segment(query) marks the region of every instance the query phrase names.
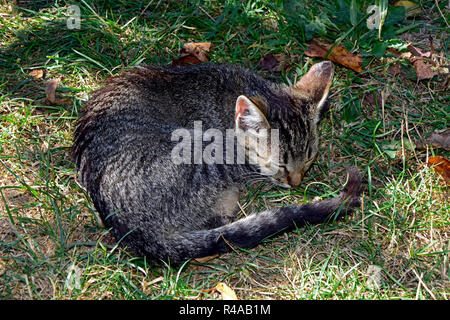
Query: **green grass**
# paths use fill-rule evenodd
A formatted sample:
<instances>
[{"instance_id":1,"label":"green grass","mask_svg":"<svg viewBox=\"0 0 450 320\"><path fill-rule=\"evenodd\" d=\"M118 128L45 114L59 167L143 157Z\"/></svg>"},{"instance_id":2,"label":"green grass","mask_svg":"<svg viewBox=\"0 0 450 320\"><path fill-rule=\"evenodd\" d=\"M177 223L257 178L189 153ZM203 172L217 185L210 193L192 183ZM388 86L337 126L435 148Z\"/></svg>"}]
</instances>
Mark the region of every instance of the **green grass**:
<instances>
[{"instance_id":1,"label":"green grass","mask_svg":"<svg viewBox=\"0 0 450 320\"><path fill-rule=\"evenodd\" d=\"M243 299L448 299L450 294L449 267L450 241L448 187L434 170L423 165L429 155L450 156L444 149L421 150L408 147L413 142L426 137L434 130L448 128L450 97L443 76L418 83L412 65L402 62L402 73L394 78L388 68L397 60L383 51L385 43L412 41L414 45L425 48L429 45L428 36L433 36L435 47L449 57L449 17L445 2L439 2L441 13L433 1L421 1L422 15L407 19L391 8L382 30L382 41L378 40L378 32L365 28L365 10L371 1L356 1L356 8L348 1L214 1L28 1L28 5L14 9L11 2L2 0L0 7L0 299L220 299L220 294L207 290L224 281ZM321 145L320 157L307 175L301 187L287 190L265 184L251 186L239 203L246 214L267 208L331 197L338 193L344 182L345 165L352 164L359 168L365 181L362 207L343 221L317 226L307 226L269 240L250 250L239 249L204 263L191 261L178 268L152 266L118 246L101 224L85 191L79 186L69 154L74 126L79 110L92 92L109 76L139 64L170 64L185 42L212 42L211 61L243 64L278 82L292 83L315 61L303 55L309 39L319 37L330 43L337 42L364 56L364 72L359 75L338 65L330 96L332 107L320 127ZM44 68L47 79L60 78L57 96L71 98L69 105L51 106L45 100L45 80L30 77L29 72ZM288 56L288 68L279 76L257 68L262 56L270 53ZM67 7L76 3L81 9L81 29L69 30L66 25ZM76 286L70 281L72 269L79 275Z\"/></svg>"}]
</instances>

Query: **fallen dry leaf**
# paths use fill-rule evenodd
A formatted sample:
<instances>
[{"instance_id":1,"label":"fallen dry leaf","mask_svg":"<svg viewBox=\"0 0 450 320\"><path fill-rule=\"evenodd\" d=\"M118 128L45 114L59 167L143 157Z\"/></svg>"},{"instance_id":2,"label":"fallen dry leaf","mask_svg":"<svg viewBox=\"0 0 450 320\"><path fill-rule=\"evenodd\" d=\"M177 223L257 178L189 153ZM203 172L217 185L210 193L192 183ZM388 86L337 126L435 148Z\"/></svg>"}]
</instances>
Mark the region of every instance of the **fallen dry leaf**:
<instances>
[{"instance_id":1,"label":"fallen dry leaf","mask_svg":"<svg viewBox=\"0 0 450 320\"><path fill-rule=\"evenodd\" d=\"M400 52L392 48L387 49L395 55L401 58L406 59L412 64L415 70L417 77L417 81L423 80L430 79L439 74L438 70L442 70L443 74L445 71L433 58L434 48L432 44L432 39L430 39L431 50L429 51L424 50L408 44L407 49L410 52Z\"/></svg>"},{"instance_id":2,"label":"fallen dry leaf","mask_svg":"<svg viewBox=\"0 0 450 320\"><path fill-rule=\"evenodd\" d=\"M220 292L222 296L222 300L238 300L238 299L234 291L224 283L222 282L221 282L216 285L215 289Z\"/></svg>"},{"instance_id":3,"label":"fallen dry leaf","mask_svg":"<svg viewBox=\"0 0 450 320\"><path fill-rule=\"evenodd\" d=\"M209 53L211 46L211 42L204 42L202 43L188 43L184 44L180 52L180 57L172 61L172 66L183 66L202 63L209 61Z\"/></svg>"},{"instance_id":4,"label":"fallen dry leaf","mask_svg":"<svg viewBox=\"0 0 450 320\"><path fill-rule=\"evenodd\" d=\"M429 166L433 166L437 173L444 178L447 184L450 184L450 161L445 158L441 156L433 156L429 158L427 163Z\"/></svg>"},{"instance_id":5,"label":"fallen dry leaf","mask_svg":"<svg viewBox=\"0 0 450 320\"><path fill-rule=\"evenodd\" d=\"M401 52L397 50L394 48L388 48L387 50L392 53L398 57L402 58L403 59L407 59L411 58L412 54L411 52Z\"/></svg>"},{"instance_id":6,"label":"fallen dry leaf","mask_svg":"<svg viewBox=\"0 0 450 320\"><path fill-rule=\"evenodd\" d=\"M417 81L423 80L430 79L439 73L437 71L433 71L431 63L423 59L416 59L418 60L414 60L413 64L417 77Z\"/></svg>"},{"instance_id":7,"label":"fallen dry leaf","mask_svg":"<svg viewBox=\"0 0 450 320\"><path fill-rule=\"evenodd\" d=\"M434 148L442 148L446 150L450 151L450 129L445 129L447 130L437 130L432 133L423 143L418 143L417 142L416 147L420 149L425 149L427 145L431 145Z\"/></svg>"},{"instance_id":8,"label":"fallen dry leaf","mask_svg":"<svg viewBox=\"0 0 450 320\"><path fill-rule=\"evenodd\" d=\"M276 66L278 66L279 61L278 60L273 54L267 54L269 55L264 55L261 59L258 65L258 68L264 69L272 71Z\"/></svg>"},{"instance_id":9,"label":"fallen dry leaf","mask_svg":"<svg viewBox=\"0 0 450 320\"><path fill-rule=\"evenodd\" d=\"M431 70L433 66L430 59L431 57L431 51L425 51L419 48L410 45L406 48L412 53L412 55L409 60L413 65L415 69L416 74L419 81L421 80L430 79L439 73L435 70Z\"/></svg>"},{"instance_id":10,"label":"fallen dry leaf","mask_svg":"<svg viewBox=\"0 0 450 320\"><path fill-rule=\"evenodd\" d=\"M312 57L316 57L325 58L333 62L340 64L357 72L360 73L362 72L362 58L360 54L353 54L347 51L346 47L340 46L336 46L333 48L328 56L326 56L328 52L333 46L328 44L323 44L313 39L310 44L310 48L304 52L306 56Z\"/></svg>"},{"instance_id":11,"label":"fallen dry leaf","mask_svg":"<svg viewBox=\"0 0 450 320\"><path fill-rule=\"evenodd\" d=\"M222 300L239 300L235 293L229 286L222 282L220 282L214 287L210 289L204 290L201 291L205 292L218 291L222 296Z\"/></svg>"},{"instance_id":12,"label":"fallen dry leaf","mask_svg":"<svg viewBox=\"0 0 450 320\"><path fill-rule=\"evenodd\" d=\"M58 85L58 79L52 79L47 82L46 87L46 97L48 101L49 102L54 105L62 104L66 104L70 102L70 99L65 98L61 99L56 99L56 89Z\"/></svg>"},{"instance_id":13,"label":"fallen dry leaf","mask_svg":"<svg viewBox=\"0 0 450 320\"><path fill-rule=\"evenodd\" d=\"M288 56L284 55L279 55L267 54L269 55L264 55L261 59L258 65L258 68L264 69L275 73L279 73L286 68L286 66L288 62Z\"/></svg>"},{"instance_id":14,"label":"fallen dry leaf","mask_svg":"<svg viewBox=\"0 0 450 320\"><path fill-rule=\"evenodd\" d=\"M36 80L40 79L45 78L45 70L41 69L35 69L33 70L28 74Z\"/></svg>"},{"instance_id":15,"label":"fallen dry leaf","mask_svg":"<svg viewBox=\"0 0 450 320\"><path fill-rule=\"evenodd\" d=\"M431 58L431 49L430 51L426 51L417 47L410 45L408 45L407 48L415 57L430 58Z\"/></svg>"}]
</instances>

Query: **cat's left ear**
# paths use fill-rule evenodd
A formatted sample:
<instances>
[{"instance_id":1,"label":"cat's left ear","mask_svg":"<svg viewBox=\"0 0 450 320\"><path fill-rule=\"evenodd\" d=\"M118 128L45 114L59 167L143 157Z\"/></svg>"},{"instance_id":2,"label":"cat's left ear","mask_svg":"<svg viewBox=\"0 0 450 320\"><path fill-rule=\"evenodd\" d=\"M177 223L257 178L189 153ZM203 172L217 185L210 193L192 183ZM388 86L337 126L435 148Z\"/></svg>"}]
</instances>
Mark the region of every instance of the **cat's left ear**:
<instances>
[{"instance_id":1,"label":"cat's left ear","mask_svg":"<svg viewBox=\"0 0 450 320\"><path fill-rule=\"evenodd\" d=\"M257 132L261 129L269 129L270 126L264 114L250 99L243 95L241 95L236 99L235 114L235 121L236 127L244 131L247 131L251 129L257 131Z\"/></svg>"},{"instance_id":2,"label":"cat's left ear","mask_svg":"<svg viewBox=\"0 0 450 320\"><path fill-rule=\"evenodd\" d=\"M307 97L312 103L310 113L312 118L318 123L320 120L322 115L325 111L326 106L325 102L334 76L334 66L332 62L328 61L324 61L313 65L303 77L292 86L293 91L298 93L302 96Z\"/></svg>"}]
</instances>

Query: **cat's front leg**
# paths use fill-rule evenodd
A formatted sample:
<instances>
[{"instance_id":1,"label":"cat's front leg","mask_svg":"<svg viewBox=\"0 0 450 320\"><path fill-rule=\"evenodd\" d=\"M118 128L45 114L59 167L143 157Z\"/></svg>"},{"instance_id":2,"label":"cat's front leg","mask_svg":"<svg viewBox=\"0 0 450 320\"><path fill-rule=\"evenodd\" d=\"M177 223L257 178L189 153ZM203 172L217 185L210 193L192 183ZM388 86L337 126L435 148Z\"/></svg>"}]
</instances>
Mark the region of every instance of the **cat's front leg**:
<instances>
[{"instance_id":1,"label":"cat's front leg","mask_svg":"<svg viewBox=\"0 0 450 320\"><path fill-rule=\"evenodd\" d=\"M233 222L239 209L238 203L239 199L239 189L236 187L230 187L220 193L217 199L216 206L216 210L220 213L221 217L222 225L228 224Z\"/></svg>"}]
</instances>

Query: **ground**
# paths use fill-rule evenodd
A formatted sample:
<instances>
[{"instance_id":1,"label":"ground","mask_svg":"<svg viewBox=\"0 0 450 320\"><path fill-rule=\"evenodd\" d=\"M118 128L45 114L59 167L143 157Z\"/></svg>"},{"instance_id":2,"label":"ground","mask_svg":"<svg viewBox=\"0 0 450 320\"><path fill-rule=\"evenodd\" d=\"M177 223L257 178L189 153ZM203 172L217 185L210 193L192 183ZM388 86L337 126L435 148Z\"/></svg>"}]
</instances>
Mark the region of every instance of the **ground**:
<instances>
[{"instance_id":1,"label":"ground","mask_svg":"<svg viewBox=\"0 0 450 320\"><path fill-rule=\"evenodd\" d=\"M446 1L419 1L421 13L404 18L404 12L395 11L386 20L381 37L366 28L364 12L373 1L113 1L0 1L0 299L220 299L222 294L212 289L220 282L226 283L240 299L448 299L450 294L449 267L450 240L448 186L440 174L425 164L430 156L450 157L448 150L430 146L415 148L431 134L448 128L449 112L448 70L449 16ZM320 155L300 187L287 190L266 184L253 185L240 200L242 215L272 207L332 197L339 193L345 180L345 165L358 166L364 180L361 208L341 221L318 226L307 226L271 239L252 249L239 249L206 262L191 261L178 268L152 266L118 246L98 219L88 196L78 183L69 153L75 121L88 96L109 77L135 65L150 64L170 64L186 42L212 42L209 60L244 65L277 82L292 83L320 58L308 58L304 53L312 37L328 43L337 43L363 56L363 72L358 73L336 64L336 73L330 94L331 107L320 127ZM402 45L407 42L429 52L431 35L435 52L441 59L439 73L431 79L419 80L410 62L382 50L384 44ZM46 97L46 82L58 78L57 97L61 103L50 103ZM283 61L279 68L267 68L261 60L271 54ZM73 28L74 11L68 12L68 6L75 4L80 8L80 28Z\"/></svg>"}]
</instances>

